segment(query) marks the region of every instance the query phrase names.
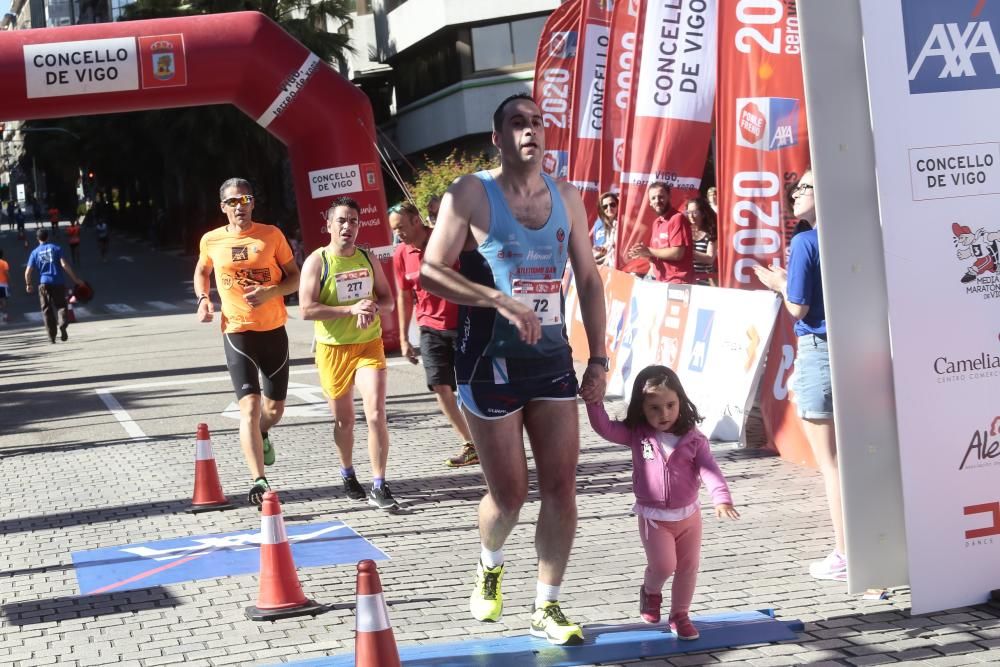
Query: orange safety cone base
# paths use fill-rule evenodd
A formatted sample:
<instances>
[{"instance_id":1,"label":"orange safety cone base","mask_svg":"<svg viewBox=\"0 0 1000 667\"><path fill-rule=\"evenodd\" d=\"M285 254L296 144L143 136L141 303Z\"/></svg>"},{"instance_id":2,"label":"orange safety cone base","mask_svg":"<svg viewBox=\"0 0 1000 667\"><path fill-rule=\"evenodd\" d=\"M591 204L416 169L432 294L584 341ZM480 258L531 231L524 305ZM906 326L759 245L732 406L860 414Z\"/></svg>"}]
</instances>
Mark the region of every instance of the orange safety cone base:
<instances>
[{"instance_id":1,"label":"orange safety cone base","mask_svg":"<svg viewBox=\"0 0 1000 667\"><path fill-rule=\"evenodd\" d=\"M390 629L384 631L355 633L355 667L401 667L401 662L391 627Z\"/></svg>"},{"instance_id":2,"label":"orange safety cone base","mask_svg":"<svg viewBox=\"0 0 1000 667\"><path fill-rule=\"evenodd\" d=\"M246 610L246 615L248 619L256 621L272 621L285 618L308 615L314 616L329 610L326 606L307 599L303 605L295 607L283 609L261 609L255 606L248 607Z\"/></svg>"},{"instance_id":3,"label":"orange safety cone base","mask_svg":"<svg viewBox=\"0 0 1000 667\"><path fill-rule=\"evenodd\" d=\"M231 509L236 507L227 500L223 502L207 504L194 504L186 510L186 513L193 514L211 511L219 511Z\"/></svg>"}]
</instances>

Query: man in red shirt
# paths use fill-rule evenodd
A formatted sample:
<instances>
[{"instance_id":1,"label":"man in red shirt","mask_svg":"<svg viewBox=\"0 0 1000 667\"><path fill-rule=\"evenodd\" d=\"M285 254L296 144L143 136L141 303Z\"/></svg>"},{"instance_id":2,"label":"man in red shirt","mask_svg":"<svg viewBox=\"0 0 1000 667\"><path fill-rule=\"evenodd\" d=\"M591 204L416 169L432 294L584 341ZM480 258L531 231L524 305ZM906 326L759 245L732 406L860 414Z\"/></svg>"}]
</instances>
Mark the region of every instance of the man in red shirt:
<instances>
[{"instance_id":1,"label":"man in red shirt","mask_svg":"<svg viewBox=\"0 0 1000 667\"><path fill-rule=\"evenodd\" d=\"M457 306L423 289L420 284L420 271L424 250L432 230L422 224L419 211L412 203L404 202L389 209L389 225L400 241L394 252L393 265L397 288L397 309L402 353L412 363L418 363L416 351L408 340L408 332L415 305L417 323L420 329L420 347L428 388L435 393L442 413L447 417L462 441L462 451L445 462L450 467L459 467L479 463L478 457L467 422L458 405L455 394L454 346L457 335Z\"/></svg>"},{"instance_id":2,"label":"man in red shirt","mask_svg":"<svg viewBox=\"0 0 1000 667\"><path fill-rule=\"evenodd\" d=\"M690 226L682 213L673 208L670 202L670 185L661 181L656 181L649 186L648 191L649 203L658 216L653 224L651 238L648 245L640 243L633 246L628 253L628 258L647 258L650 262L649 277L655 280L671 283L689 284L693 282L693 243Z\"/></svg>"}]
</instances>

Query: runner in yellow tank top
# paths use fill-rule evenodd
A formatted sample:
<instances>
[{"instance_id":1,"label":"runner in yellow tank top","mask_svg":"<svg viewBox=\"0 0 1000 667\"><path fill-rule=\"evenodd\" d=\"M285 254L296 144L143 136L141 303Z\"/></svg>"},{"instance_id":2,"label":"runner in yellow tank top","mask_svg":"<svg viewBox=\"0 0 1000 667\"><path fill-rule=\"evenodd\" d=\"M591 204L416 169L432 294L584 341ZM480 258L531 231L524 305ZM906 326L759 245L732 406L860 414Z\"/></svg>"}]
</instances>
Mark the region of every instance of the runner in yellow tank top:
<instances>
[{"instance_id":1,"label":"runner in yellow tank top","mask_svg":"<svg viewBox=\"0 0 1000 667\"><path fill-rule=\"evenodd\" d=\"M331 244L313 252L303 265L299 296L302 318L315 321L316 361L323 389L334 417L334 438L340 460L345 492L350 499L362 500L367 496L369 504L389 511L398 506L385 481L389 442L385 410L387 379L385 356L381 338L380 313L390 313L395 305L391 288L379 262L355 245L359 229L360 206L347 196L335 200L327 212L327 228L331 236ZM368 429L368 447L373 477L373 487L366 493L358 481L353 468L354 422L353 388L356 383L360 390Z\"/></svg>"}]
</instances>

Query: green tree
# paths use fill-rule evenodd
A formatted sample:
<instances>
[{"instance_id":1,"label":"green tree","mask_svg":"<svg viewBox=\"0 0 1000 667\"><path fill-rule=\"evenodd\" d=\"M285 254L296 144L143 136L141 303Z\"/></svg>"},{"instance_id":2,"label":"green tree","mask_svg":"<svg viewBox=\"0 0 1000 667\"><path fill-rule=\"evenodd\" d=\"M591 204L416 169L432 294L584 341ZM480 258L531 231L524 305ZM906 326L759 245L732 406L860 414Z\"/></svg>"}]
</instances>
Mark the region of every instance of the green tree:
<instances>
[{"instance_id":1,"label":"green tree","mask_svg":"<svg viewBox=\"0 0 1000 667\"><path fill-rule=\"evenodd\" d=\"M498 161L484 153L467 155L454 150L446 157L438 162L425 158L425 163L423 167L416 170L410 189L411 195L420 211L426 211L427 204L431 197L443 195L454 180L463 175L498 166Z\"/></svg>"}]
</instances>

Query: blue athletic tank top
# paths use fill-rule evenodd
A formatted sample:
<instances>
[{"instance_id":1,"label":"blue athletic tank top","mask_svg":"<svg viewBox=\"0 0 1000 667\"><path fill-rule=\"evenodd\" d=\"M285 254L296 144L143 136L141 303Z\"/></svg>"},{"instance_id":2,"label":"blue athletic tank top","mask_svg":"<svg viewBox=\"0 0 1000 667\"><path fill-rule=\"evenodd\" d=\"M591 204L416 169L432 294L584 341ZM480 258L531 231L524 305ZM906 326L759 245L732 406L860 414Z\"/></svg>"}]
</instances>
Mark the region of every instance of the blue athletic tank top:
<instances>
[{"instance_id":1,"label":"blue athletic tank top","mask_svg":"<svg viewBox=\"0 0 1000 667\"><path fill-rule=\"evenodd\" d=\"M494 288L532 308L542 321L542 338L533 346L520 341L516 327L492 308L461 306L459 313L459 336L456 342L456 374L458 382L487 381L504 383L518 379L529 379L572 368L572 359L566 332L562 280L568 255L570 223L555 181L543 174L552 204L549 218L539 230L530 229L517 222L499 186L489 171L475 173L483 184L490 206L490 224L487 237L476 250L460 253L459 272L471 281ZM501 363L481 364L480 358L501 358Z\"/></svg>"}]
</instances>

